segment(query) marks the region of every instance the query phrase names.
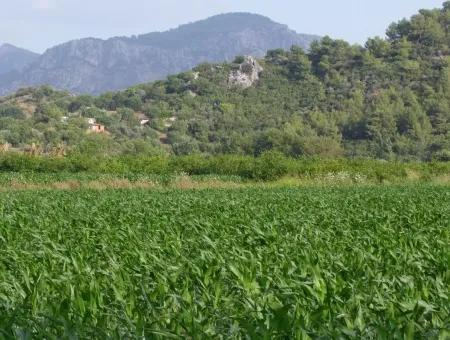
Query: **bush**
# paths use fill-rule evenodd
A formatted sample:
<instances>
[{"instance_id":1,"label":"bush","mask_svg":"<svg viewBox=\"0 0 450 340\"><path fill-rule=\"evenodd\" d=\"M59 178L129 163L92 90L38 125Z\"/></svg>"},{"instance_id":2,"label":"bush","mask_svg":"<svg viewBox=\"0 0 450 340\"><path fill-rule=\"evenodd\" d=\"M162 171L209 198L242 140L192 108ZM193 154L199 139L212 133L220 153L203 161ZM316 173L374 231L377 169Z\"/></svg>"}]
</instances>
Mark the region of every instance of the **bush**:
<instances>
[{"instance_id":1,"label":"bush","mask_svg":"<svg viewBox=\"0 0 450 340\"><path fill-rule=\"evenodd\" d=\"M10 117L18 119L21 119L25 117L25 116L21 108L18 107L13 105L1 105L0 108L0 117Z\"/></svg>"},{"instance_id":2,"label":"bush","mask_svg":"<svg viewBox=\"0 0 450 340\"><path fill-rule=\"evenodd\" d=\"M243 56L238 56L234 59L233 63L237 64L241 64L245 61L245 57Z\"/></svg>"},{"instance_id":3,"label":"bush","mask_svg":"<svg viewBox=\"0 0 450 340\"><path fill-rule=\"evenodd\" d=\"M279 179L288 173L287 159L283 154L276 152L270 151L264 153L258 158L255 159L255 166L253 172L253 179L262 180L266 181Z\"/></svg>"}]
</instances>

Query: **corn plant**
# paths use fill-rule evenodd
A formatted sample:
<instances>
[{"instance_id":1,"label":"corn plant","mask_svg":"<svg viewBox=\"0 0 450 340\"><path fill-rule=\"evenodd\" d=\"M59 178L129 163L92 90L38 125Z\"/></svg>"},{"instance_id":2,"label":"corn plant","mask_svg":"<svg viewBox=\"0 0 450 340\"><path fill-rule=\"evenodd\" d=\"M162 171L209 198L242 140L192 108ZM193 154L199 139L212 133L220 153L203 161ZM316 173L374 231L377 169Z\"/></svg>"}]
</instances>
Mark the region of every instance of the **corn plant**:
<instances>
[{"instance_id":1,"label":"corn plant","mask_svg":"<svg viewBox=\"0 0 450 340\"><path fill-rule=\"evenodd\" d=\"M336 188L252 188L229 190L104 190L2 192L0 199L0 338L162 338L234 338L238 339L381 338L403 339L426 338L447 339L450 325L450 190L444 186L367 186Z\"/></svg>"}]
</instances>

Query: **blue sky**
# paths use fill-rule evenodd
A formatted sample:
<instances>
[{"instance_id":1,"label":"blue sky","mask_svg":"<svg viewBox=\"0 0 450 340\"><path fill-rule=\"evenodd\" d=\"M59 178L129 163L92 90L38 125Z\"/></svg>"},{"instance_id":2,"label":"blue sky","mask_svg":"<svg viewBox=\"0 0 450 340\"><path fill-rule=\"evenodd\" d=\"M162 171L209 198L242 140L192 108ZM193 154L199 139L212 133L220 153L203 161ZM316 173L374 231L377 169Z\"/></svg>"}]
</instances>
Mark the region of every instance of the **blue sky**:
<instances>
[{"instance_id":1,"label":"blue sky","mask_svg":"<svg viewBox=\"0 0 450 340\"><path fill-rule=\"evenodd\" d=\"M263 14L278 22L286 24L299 33L308 33L331 36L335 38L342 38L353 43L363 43L368 37L383 36L386 28L392 22L413 15L420 8L440 7L444 0L125 0L0 0L0 43L7 42L42 53L47 48L64 41L85 37L107 38L113 36L139 34L164 30L221 13L242 11Z\"/></svg>"}]
</instances>

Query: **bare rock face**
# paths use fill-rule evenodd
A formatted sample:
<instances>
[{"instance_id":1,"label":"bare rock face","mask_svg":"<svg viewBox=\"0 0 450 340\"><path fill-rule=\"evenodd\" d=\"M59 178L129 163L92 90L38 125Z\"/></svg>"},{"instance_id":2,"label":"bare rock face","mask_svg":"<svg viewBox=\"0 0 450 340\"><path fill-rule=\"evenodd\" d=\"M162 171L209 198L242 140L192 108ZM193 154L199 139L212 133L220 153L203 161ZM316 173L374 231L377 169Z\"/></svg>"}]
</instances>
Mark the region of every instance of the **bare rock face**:
<instances>
[{"instance_id":1,"label":"bare rock face","mask_svg":"<svg viewBox=\"0 0 450 340\"><path fill-rule=\"evenodd\" d=\"M244 61L240 64L238 69L232 71L229 76L228 83L231 86L237 86L242 88L246 88L250 87L259 80L260 74L263 70L262 66L258 63L257 59L251 56L245 56Z\"/></svg>"}]
</instances>

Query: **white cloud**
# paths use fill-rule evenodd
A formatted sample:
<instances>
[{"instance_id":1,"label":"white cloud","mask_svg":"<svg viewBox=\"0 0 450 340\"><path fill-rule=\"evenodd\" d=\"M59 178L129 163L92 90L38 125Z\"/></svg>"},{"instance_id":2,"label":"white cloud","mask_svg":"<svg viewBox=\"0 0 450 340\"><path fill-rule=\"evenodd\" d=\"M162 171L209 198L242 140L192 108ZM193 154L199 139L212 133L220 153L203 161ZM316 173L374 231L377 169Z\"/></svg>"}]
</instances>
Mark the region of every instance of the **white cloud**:
<instances>
[{"instance_id":1,"label":"white cloud","mask_svg":"<svg viewBox=\"0 0 450 340\"><path fill-rule=\"evenodd\" d=\"M53 1L51 0L32 0L32 8L38 10L48 10L52 9L53 5Z\"/></svg>"}]
</instances>

